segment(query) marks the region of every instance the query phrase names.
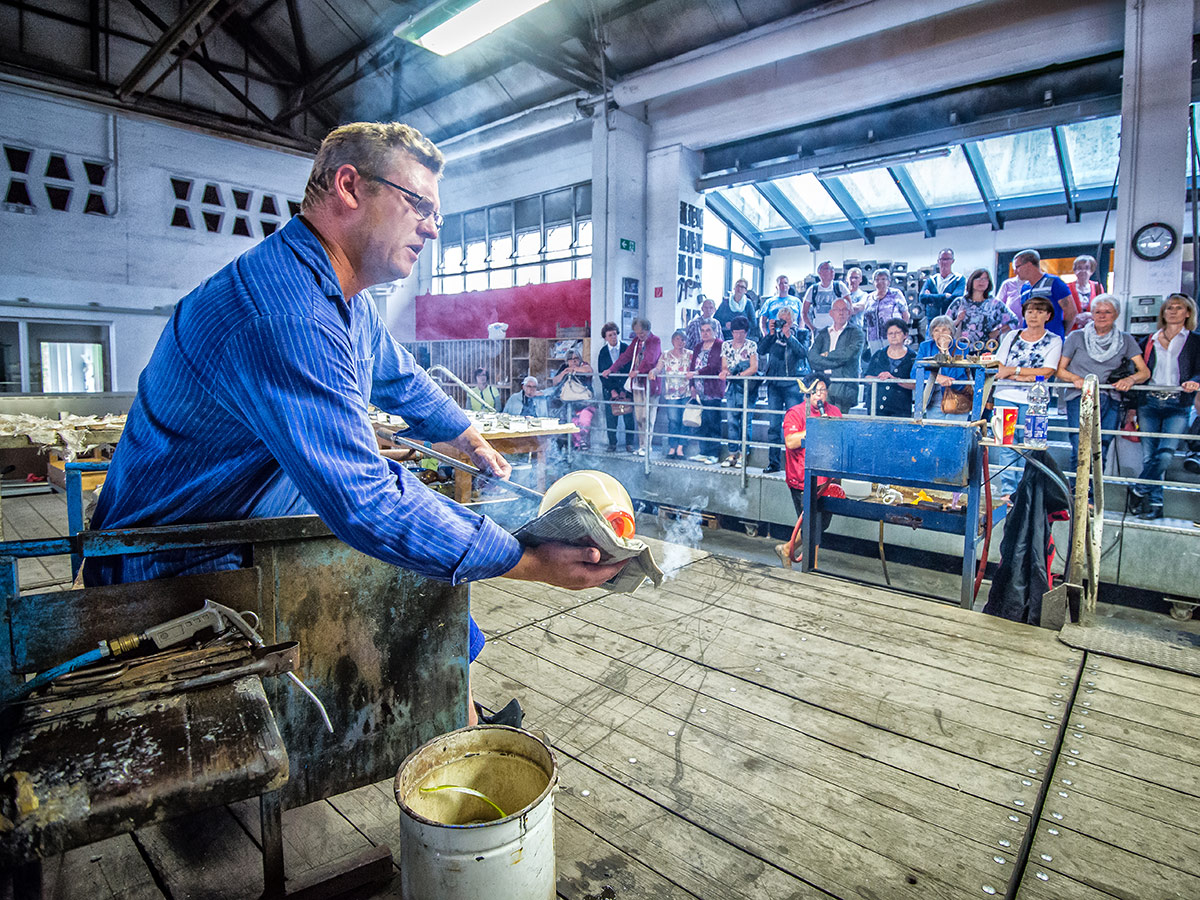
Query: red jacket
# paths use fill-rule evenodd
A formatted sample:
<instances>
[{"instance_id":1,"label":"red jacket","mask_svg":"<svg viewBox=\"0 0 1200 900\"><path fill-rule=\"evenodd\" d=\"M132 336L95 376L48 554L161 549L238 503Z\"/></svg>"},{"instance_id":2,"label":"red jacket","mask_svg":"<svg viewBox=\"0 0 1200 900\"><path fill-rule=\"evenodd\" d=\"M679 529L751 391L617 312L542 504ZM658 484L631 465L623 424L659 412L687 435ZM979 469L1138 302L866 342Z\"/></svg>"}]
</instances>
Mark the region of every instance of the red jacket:
<instances>
[{"instance_id":1,"label":"red jacket","mask_svg":"<svg viewBox=\"0 0 1200 900\"><path fill-rule=\"evenodd\" d=\"M636 387L642 387L647 379L633 379L637 375L647 375L657 364L661 356L661 341L659 337L650 332L644 332L640 338L635 336L611 367L615 370L629 363L637 354L637 366L630 370L631 379ZM658 378L651 378L649 386L652 394L656 396L659 392Z\"/></svg>"},{"instance_id":2,"label":"red jacket","mask_svg":"<svg viewBox=\"0 0 1200 900\"><path fill-rule=\"evenodd\" d=\"M689 370L705 376L716 376L720 374L722 361L721 356L722 340L715 340L709 352L707 364L701 368L697 368L698 359L702 351L702 343L697 345L693 350ZM693 380L692 385L701 397L708 399L722 399L725 392L725 383L717 378L705 378L698 380Z\"/></svg>"}]
</instances>

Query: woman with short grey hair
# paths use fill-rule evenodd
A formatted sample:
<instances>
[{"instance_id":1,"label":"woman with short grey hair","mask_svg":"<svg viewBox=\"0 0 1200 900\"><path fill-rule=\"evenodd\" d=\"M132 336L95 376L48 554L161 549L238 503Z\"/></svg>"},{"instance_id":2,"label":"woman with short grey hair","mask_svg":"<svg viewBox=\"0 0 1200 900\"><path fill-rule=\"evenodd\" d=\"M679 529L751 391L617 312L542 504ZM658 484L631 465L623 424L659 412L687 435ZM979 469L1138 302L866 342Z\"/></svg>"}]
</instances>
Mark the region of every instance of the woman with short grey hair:
<instances>
[{"instance_id":1,"label":"woman with short grey hair","mask_svg":"<svg viewBox=\"0 0 1200 900\"><path fill-rule=\"evenodd\" d=\"M1113 294L1101 294L1090 301L1091 322L1067 335L1058 365L1056 379L1073 385L1062 394L1067 403L1067 424L1072 430L1069 435L1071 446L1071 468L1076 466L1079 440L1078 433L1082 387L1087 374L1095 374L1102 386L1112 385L1112 390L1102 389L1100 393L1100 417L1102 430L1116 429L1120 411L1125 402L1125 393L1134 385L1143 383L1151 377L1135 338L1114 326L1120 311L1120 302ZM1112 439L1112 435L1102 435L1102 446L1105 456Z\"/></svg>"},{"instance_id":2,"label":"woman with short grey hair","mask_svg":"<svg viewBox=\"0 0 1200 900\"><path fill-rule=\"evenodd\" d=\"M969 410L958 413L943 411L943 398L946 388L951 386L955 380L965 380L967 371L964 367L928 367L928 377L934 378L934 384L928 405L923 418L932 419L946 419L967 421ZM936 357L943 347L939 346L939 341L943 344L946 351L953 355L953 320L947 315L938 315L929 324L930 337L919 345L916 352L917 361ZM914 401L919 403L922 398L914 396Z\"/></svg>"}]
</instances>

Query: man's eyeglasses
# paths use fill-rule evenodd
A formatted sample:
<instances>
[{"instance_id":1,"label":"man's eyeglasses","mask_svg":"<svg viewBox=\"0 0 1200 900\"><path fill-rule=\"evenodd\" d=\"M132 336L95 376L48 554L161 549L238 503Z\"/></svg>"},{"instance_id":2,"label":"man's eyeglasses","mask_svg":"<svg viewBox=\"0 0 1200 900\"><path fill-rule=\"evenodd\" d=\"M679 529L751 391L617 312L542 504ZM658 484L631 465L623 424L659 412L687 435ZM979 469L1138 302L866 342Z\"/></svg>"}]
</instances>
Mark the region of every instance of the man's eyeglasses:
<instances>
[{"instance_id":1,"label":"man's eyeglasses","mask_svg":"<svg viewBox=\"0 0 1200 900\"><path fill-rule=\"evenodd\" d=\"M381 177L373 175L363 175L367 179L384 184L403 193L410 201L421 220L432 217L435 227L440 230L444 224L444 219L442 215L435 211L434 202L430 199Z\"/></svg>"}]
</instances>

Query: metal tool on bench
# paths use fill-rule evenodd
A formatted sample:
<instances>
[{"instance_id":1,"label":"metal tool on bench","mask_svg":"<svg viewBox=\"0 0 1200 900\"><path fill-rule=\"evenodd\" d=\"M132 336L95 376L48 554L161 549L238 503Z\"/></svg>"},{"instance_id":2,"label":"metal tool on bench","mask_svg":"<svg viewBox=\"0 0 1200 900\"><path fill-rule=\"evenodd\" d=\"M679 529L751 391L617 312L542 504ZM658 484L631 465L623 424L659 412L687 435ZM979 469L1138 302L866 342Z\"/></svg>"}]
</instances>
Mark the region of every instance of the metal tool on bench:
<instances>
[{"instance_id":1,"label":"metal tool on bench","mask_svg":"<svg viewBox=\"0 0 1200 900\"><path fill-rule=\"evenodd\" d=\"M25 683L11 696L2 699L5 704L21 699L58 678L109 657L124 655L148 644L161 650L186 642L205 629L211 629L218 635L233 627L257 649L263 649L266 645L256 630L258 619L253 612L239 613L222 604L206 599L200 609L151 627L140 633L132 633L99 642L97 648L39 674ZM332 733L333 727L322 702L292 671L285 673L317 706L326 728ZM247 620L247 616L255 621L253 627Z\"/></svg>"}]
</instances>

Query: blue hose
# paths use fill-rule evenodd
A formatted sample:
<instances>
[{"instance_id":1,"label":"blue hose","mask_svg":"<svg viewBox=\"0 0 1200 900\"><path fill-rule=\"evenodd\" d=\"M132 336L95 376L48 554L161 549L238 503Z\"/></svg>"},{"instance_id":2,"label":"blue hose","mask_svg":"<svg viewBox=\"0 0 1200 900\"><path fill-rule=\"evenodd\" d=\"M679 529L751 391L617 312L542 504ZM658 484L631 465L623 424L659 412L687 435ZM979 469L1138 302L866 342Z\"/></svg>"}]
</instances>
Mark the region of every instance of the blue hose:
<instances>
[{"instance_id":1,"label":"blue hose","mask_svg":"<svg viewBox=\"0 0 1200 900\"><path fill-rule=\"evenodd\" d=\"M107 643L103 642L96 648L39 674L32 679L20 685L14 690L4 696L0 705L6 705L23 699L36 690L44 686L59 677L101 660L109 656L110 652Z\"/></svg>"}]
</instances>

